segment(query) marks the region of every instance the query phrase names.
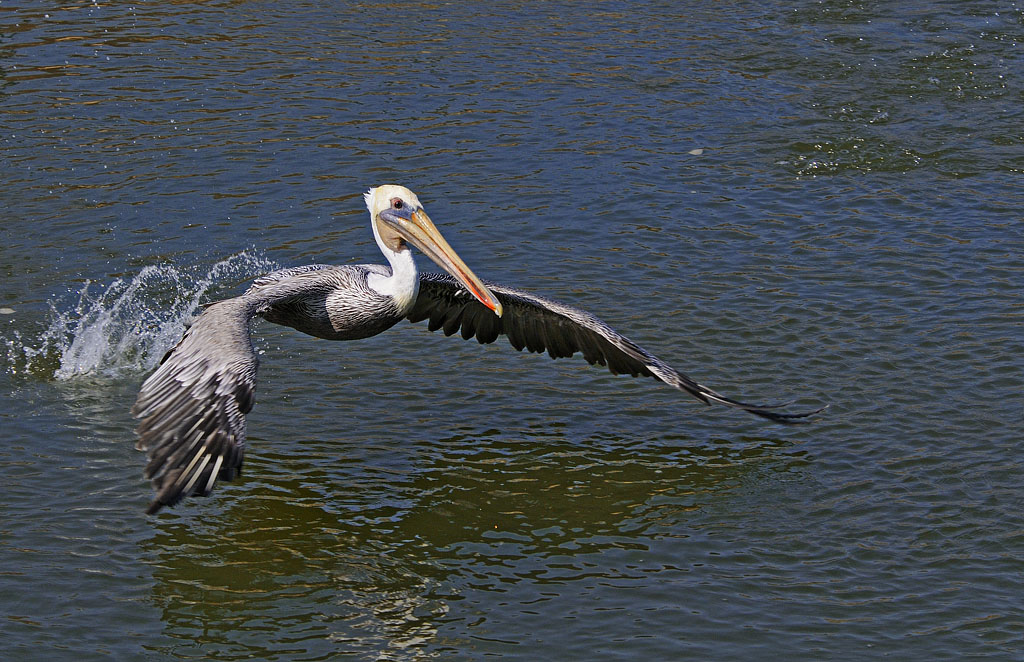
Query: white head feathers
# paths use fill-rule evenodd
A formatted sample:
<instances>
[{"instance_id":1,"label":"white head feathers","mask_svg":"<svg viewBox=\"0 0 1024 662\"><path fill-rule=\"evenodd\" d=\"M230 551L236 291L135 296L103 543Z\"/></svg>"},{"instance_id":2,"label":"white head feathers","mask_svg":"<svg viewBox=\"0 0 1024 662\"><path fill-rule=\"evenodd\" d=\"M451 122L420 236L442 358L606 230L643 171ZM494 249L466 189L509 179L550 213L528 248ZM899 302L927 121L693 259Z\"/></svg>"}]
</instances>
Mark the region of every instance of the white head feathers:
<instances>
[{"instance_id":1,"label":"white head feathers","mask_svg":"<svg viewBox=\"0 0 1024 662\"><path fill-rule=\"evenodd\" d=\"M392 199L399 198L412 209L423 208L415 193L403 186L390 184L371 188L364 194L364 201L372 217L391 206Z\"/></svg>"}]
</instances>

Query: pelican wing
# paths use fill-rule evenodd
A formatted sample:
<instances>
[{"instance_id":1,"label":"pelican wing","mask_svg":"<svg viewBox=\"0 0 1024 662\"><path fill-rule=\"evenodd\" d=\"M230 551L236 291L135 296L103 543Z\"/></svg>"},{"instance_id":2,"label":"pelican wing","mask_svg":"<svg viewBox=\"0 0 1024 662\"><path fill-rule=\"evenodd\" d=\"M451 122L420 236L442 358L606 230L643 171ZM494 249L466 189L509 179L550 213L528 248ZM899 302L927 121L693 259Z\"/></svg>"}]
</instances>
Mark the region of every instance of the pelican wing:
<instances>
[{"instance_id":1,"label":"pelican wing","mask_svg":"<svg viewBox=\"0 0 1024 662\"><path fill-rule=\"evenodd\" d=\"M145 470L157 493L147 512L153 514L165 505L172 505L190 494L208 495L217 479L231 480L242 467L246 428L245 415L252 409L258 361L249 338L249 322L253 315L245 299L237 298L215 304L204 311L188 330L178 345L166 355L157 370L144 382L132 411L141 421L136 431L139 437L137 447L148 451L149 462Z\"/></svg>"},{"instance_id":2,"label":"pelican wing","mask_svg":"<svg viewBox=\"0 0 1024 662\"><path fill-rule=\"evenodd\" d=\"M258 362L250 337L250 323L253 318L273 305L288 302L321 285L317 273L322 267L318 266L284 270L259 278L244 295L209 305L193 323L177 346L164 356L158 368L143 384L131 412L139 419L137 448L148 451L149 461L144 472L158 493L146 512L153 514L166 505L172 505L191 494L208 495L218 479L231 480L241 470L246 433L246 415L253 406Z\"/></svg>"},{"instance_id":3,"label":"pelican wing","mask_svg":"<svg viewBox=\"0 0 1024 662\"><path fill-rule=\"evenodd\" d=\"M493 342L503 334L516 349L539 353L547 352L552 358L570 357L579 351L589 364L606 366L612 373L652 377L690 394L707 405L715 402L742 410L761 417L780 422L798 422L824 408L798 414L774 411L783 405L769 406L748 404L726 397L700 384L673 368L614 330L601 320L585 311L519 290L491 283L484 282L502 305L504 312L500 318L480 303L454 279L446 274L422 273L419 277L420 287L415 305L407 317L412 322L427 320L430 331L441 329L449 337L459 331L464 339L476 338L481 344Z\"/></svg>"}]
</instances>

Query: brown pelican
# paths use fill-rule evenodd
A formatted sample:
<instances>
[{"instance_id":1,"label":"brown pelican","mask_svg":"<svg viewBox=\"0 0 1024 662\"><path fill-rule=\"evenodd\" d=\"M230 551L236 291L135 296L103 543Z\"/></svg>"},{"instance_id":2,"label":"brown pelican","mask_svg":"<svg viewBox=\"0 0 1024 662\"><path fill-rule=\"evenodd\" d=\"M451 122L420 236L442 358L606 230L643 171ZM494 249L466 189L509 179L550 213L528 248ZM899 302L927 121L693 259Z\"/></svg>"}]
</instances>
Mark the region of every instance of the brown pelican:
<instances>
[{"instance_id":1,"label":"brown pelican","mask_svg":"<svg viewBox=\"0 0 1024 662\"><path fill-rule=\"evenodd\" d=\"M569 357L580 351L587 362L606 366L612 373L649 376L687 392L705 404L718 403L778 422L797 422L821 410L790 414L776 411L780 406L757 406L730 399L688 378L585 311L518 290L480 280L456 254L429 219L416 195L402 186L388 185L371 189L364 195L375 237L391 268L378 265L337 266L311 265L285 269L258 278L243 295L208 305L142 386L132 413L140 419L138 448L149 451L145 473L158 493L147 511L151 514L192 494L209 495L217 479L231 480L242 466L247 414L253 406L258 361L250 339L249 322L257 317L329 340L351 340L377 335L405 318L413 322L429 319L429 328L490 344L503 334L518 351L547 352L552 358ZM418 273L408 244L415 246L450 274Z\"/></svg>"}]
</instances>

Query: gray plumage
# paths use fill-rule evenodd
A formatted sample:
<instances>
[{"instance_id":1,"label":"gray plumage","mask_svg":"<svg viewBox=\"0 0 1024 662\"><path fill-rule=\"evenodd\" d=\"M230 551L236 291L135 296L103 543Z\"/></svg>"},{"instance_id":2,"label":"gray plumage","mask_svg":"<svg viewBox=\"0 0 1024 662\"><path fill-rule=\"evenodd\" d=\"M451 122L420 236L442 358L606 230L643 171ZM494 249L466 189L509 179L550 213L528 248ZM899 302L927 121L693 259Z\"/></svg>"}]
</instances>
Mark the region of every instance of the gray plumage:
<instances>
[{"instance_id":1,"label":"gray plumage","mask_svg":"<svg viewBox=\"0 0 1024 662\"><path fill-rule=\"evenodd\" d=\"M613 373L652 377L689 393L706 404L716 402L779 422L796 422L818 411L790 414L732 400L688 378L587 312L512 288L486 282L505 310L500 318L479 302L451 276L435 273L419 273L419 291L411 310L400 311L393 300L374 291L366 281L371 272L387 277L389 269L376 265L346 266L311 265L275 272L257 279L243 295L208 306L142 387L132 413L140 419L138 448L148 450L149 460L145 473L158 493L147 511L153 513L191 494L208 495L217 479L232 480L242 466L247 414L253 406L257 359L249 336L250 321L257 316L325 339L342 340L365 338L386 330L406 316L412 322L428 320L428 328L489 344L504 334L515 349L548 354L553 358L569 357L580 351L587 362L605 366Z\"/></svg>"},{"instance_id":2,"label":"gray plumage","mask_svg":"<svg viewBox=\"0 0 1024 662\"><path fill-rule=\"evenodd\" d=\"M387 330L403 318L405 311L399 309L394 300L375 291L369 285L367 279L371 273L386 277L391 275L389 268L379 265L338 266L315 264L281 270L256 279L243 297L256 298L261 302L256 312L268 321L291 327L310 335L330 340L352 340L370 337Z\"/></svg>"},{"instance_id":3,"label":"gray plumage","mask_svg":"<svg viewBox=\"0 0 1024 662\"><path fill-rule=\"evenodd\" d=\"M588 362L607 366L612 373L650 376L687 392L706 404L717 402L780 422L794 422L818 411L788 414L726 398L680 373L584 311L514 289L480 281L443 238L412 191L398 185L373 187L364 196L375 238L390 267L369 265L351 266L312 265L280 270L257 279L242 296L212 304L197 318L176 347L167 353L154 373L143 384L132 412L140 419L138 448L148 450L146 473L157 493L147 512L152 513L191 494L208 495L218 479L231 480L243 465L247 413L253 407L257 360L250 338L250 322L257 316L327 340L353 340L377 335L407 316L413 322L429 318L430 328L488 343L505 334L514 347L565 358L580 351ZM415 246L452 276L418 273L409 246Z\"/></svg>"},{"instance_id":4,"label":"gray plumage","mask_svg":"<svg viewBox=\"0 0 1024 662\"><path fill-rule=\"evenodd\" d=\"M208 495L217 479L231 480L241 470L246 430L245 416L253 406L258 361L250 337L250 322L256 315L324 339L343 340L366 338L389 328L404 317L391 299L375 292L366 284L369 273L390 274L387 268L376 265L344 266L310 265L276 272L257 279L243 295L209 305L193 323L177 346L166 354L157 369L143 384L132 412L139 419L137 448L148 451L149 462L144 470L158 494L147 511L152 514L190 494Z\"/></svg>"}]
</instances>

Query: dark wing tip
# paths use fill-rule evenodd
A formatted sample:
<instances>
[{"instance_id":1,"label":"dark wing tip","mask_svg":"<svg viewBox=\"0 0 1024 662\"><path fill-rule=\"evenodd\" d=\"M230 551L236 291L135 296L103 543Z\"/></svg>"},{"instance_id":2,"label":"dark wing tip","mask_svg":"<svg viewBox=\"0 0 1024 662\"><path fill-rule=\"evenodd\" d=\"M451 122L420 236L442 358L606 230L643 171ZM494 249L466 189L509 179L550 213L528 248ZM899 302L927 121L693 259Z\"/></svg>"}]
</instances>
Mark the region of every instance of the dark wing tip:
<instances>
[{"instance_id":1,"label":"dark wing tip","mask_svg":"<svg viewBox=\"0 0 1024 662\"><path fill-rule=\"evenodd\" d=\"M811 422L809 418L829 408L830 404L827 404L811 411L790 413L774 411L774 407L752 407L746 406L740 408L754 415L776 422L786 424L807 424Z\"/></svg>"},{"instance_id":2,"label":"dark wing tip","mask_svg":"<svg viewBox=\"0 0 1024 662\"><path fill-rule=\"evenodd\" d=\"M758 405L742 402L722 395L700 384L694 384L697 389L685 389L693 393L695 390L712 402L744 411L756 416L779 423L790 424L805 424L810 422L809 418L827 409L829 403L812 410L800 412L785 412L776 410L789 407L792 403L785 403L773 405Z\"/></svg>"},{"instance_id":3,"label":"dark wing tip","mask_svg":"<svg viewBox=\"0 0 1024 662\"><path fill-rule=\"evenodd\" d=\"M152 501L146 510L146 515L154 515L158 513L163 506L173 506L175 502L173 501L165 502L158 498Z\"/></svg>"}]
</instances>

